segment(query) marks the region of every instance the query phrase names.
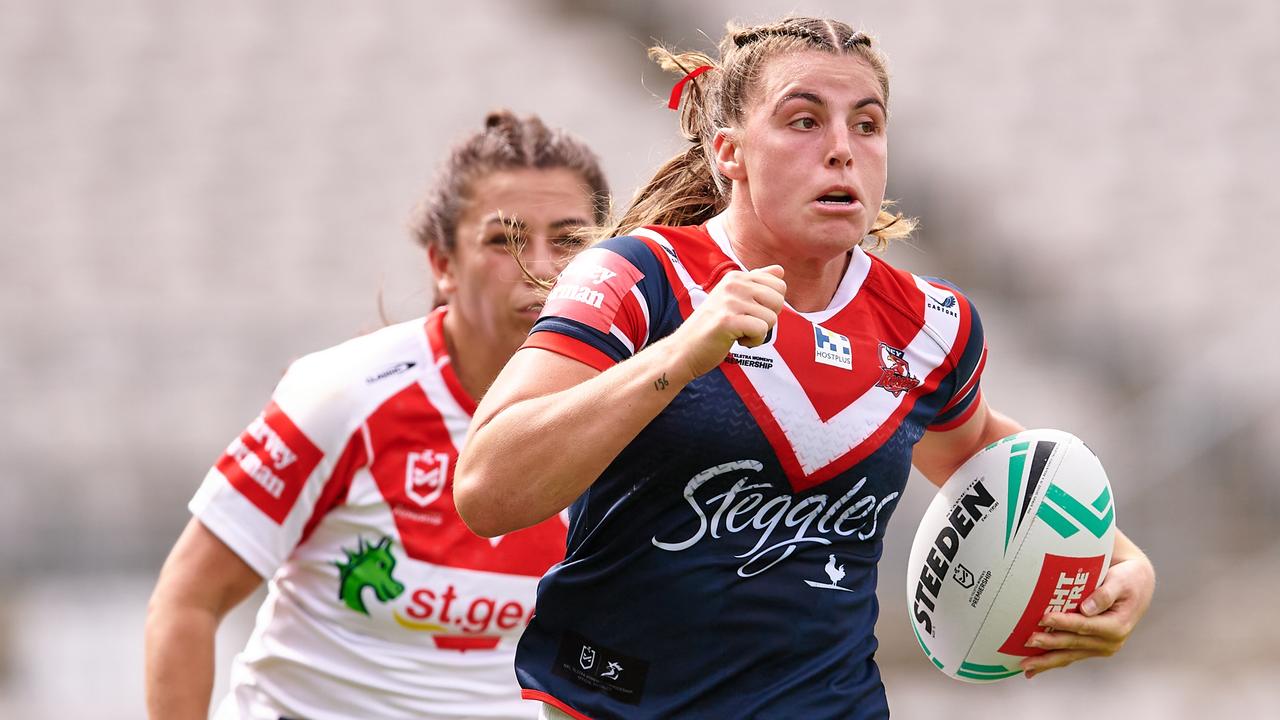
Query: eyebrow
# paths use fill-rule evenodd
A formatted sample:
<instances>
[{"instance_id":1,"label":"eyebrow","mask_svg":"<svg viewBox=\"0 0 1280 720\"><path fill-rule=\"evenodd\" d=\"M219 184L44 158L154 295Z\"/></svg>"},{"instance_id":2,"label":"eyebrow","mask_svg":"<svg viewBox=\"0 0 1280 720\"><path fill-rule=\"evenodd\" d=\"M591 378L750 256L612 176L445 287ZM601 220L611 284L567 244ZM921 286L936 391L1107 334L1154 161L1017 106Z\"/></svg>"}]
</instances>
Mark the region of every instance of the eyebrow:
<instances>
[{"instance_id":1,"label":"eyebrow","mask_svg":"<svg viewBox=\"0 0 1280 720\"><path fill-rule=\"evenodd\" d=\"M582 227L590 224L589 221L579 217L568 217L552 223L550 228L557 229Z\"/></svg>"},{"instance_id":2,"label":"eyebrow","mask_svg":"<svg viewBox=\"0 0 1280 720\"><path fill-rule=\"evenodd\" d=\"M488 217L484 225L486 227L491 224L498 224L510 229L522 231L526 228L525 223L517 217L506 216L499 213L495 213ZM583 227L591 223L585 219L580 217L566 217L551 223L550 228L554 230L569 228Z\"/></svg>"},{"instance_id":3,"label":"eyebrow","mask_svg":"<svg viewBox=\"0 0 1280 720\"><path fill-rule=\"evenodd\" d=\"M803 100L819 106L826 106L825 101L815 93L807 91L795 91L787 94L781 98L775 106L773 113L777 114L783 105L792 100ZM885 110L884 104L876 97L867 97L858 101L853 105L853 109L857 110L870 105L877 105L883 113Z\"/></svg>"},{"instance_id":4,"label":"eyebrow","mask_svg":"<svg viewBox=\"0 0 1280 720\"><path fill-rule=\"evenodd\" d=\"M524 223L517 217L506 215L499 211L491 214L485 219L484 226L491 224L498 224L507 227L512 227L516 229L523 229Z\"/></svg>"}]
</instances>

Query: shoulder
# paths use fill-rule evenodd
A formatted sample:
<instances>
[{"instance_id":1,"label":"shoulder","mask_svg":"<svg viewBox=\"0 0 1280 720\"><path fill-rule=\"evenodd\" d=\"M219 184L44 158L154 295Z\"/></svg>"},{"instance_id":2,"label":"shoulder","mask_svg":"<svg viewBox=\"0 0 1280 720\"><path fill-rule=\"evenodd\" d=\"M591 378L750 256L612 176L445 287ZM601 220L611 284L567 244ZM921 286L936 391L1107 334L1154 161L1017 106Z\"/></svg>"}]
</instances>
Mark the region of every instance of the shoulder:
<instances>
[{"instance_id":1,"label":"shoulder","mask_svg":"<svg viewBox=\"0 0 1280 720\"><path fill-rule=\"evenodd\" d=\"M924 322L928 320L929 310L945 310L944 314L954 317L953 313L971 310L972 303L957 284L943 278L920 275L895 267L875 256L870 256L872 263L872 268L867 281L868 287L884 301L897 307Z\"/></svg>"},{"instance_id":2,"label":"shoulder","mask_svg":"<svg viewBox=\"0 0 1280 720\"><path fill-rule=\"evenodd\" d=\"M425 321L421 318L380 329L326 349L308 354L293 362L278 385L273 399L282 410L312 434L325 438L330 435L341 436L389 398L417 380L431 365L425 334Z\"/></svg>"},{"instance_id":3,"label":"shoulder","mask_svg":"<svg viewBox=\"0 0 1280 720\"><path fill-rule=\"evenodd\" d=\"M976 310L973 304L961 289L949 280L937 277L918 275L891 265L878 257L871 256L872 266L865 285L878 300L923 329L948 354L959 345L967 344L966 338L973 332L981 332Z\"/></svg>"}]
</instances>

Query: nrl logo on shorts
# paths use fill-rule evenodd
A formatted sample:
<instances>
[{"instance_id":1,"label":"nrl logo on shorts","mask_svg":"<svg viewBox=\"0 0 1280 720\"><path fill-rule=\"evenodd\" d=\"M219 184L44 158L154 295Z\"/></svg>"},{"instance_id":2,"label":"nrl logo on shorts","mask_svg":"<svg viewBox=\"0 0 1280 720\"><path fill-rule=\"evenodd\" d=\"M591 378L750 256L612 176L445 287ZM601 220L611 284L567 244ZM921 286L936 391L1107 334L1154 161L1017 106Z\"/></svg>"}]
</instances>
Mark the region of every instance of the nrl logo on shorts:
<instances>
[{"instance_id":1,"label":"nrl logo on shorts","mask_svg":"<svg viewBox=\"0 0 1280 720\"><path fill-rule=\"evenodd\" d=\"M917 387L920 383L919 379L912 375L903 350L891 347L881 341L879 351L882 373L875 386L885 389L896 397Z\"/></svg>"},{"instance_id":2,"label":"nrl logo on shorts","mask_svg":"<svg viewBox=\"0 0 1280 720\"><path fill-rule=\"evenodd\" d=\"M449 464L449 455L428 450L423 452L410 452L407 459L405 487L406 495L421 507L427 507L440 497L446 483Z\"/></svg>"}]
</instances>

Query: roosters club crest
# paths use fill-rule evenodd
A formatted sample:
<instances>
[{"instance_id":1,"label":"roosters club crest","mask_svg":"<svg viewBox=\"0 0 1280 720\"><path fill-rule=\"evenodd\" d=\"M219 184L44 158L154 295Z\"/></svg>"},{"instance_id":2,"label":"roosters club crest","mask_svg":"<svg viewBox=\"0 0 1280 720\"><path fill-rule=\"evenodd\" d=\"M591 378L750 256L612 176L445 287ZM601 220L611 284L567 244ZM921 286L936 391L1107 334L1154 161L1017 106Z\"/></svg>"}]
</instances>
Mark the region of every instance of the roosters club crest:
<instances>
[{"instance_id":1,"label":"roosters club crest","mask_svg":"<svg viewBox=\"0 0 1280 720\"><path fill-rule=\"evenodd\" d=\"M881 341L879 351L882 373L876 385L886 390L897 397L904 392L910 391L920 384L919 379L912 375L903 350L891 347Z\"/></svg>"},{"instance_id":2,"label":"roosters club crest","mask_svg":"<svg viewBox=\"0 0 1280 720\"><path fill-rule=\"evenodd\" d=\"M421 507L427 507L439 498L444 488L447 478L450 457L446 454L428 450L420 453L410 452L407 459L405 486L406 495Z\"/></svg>"}]
</instances>

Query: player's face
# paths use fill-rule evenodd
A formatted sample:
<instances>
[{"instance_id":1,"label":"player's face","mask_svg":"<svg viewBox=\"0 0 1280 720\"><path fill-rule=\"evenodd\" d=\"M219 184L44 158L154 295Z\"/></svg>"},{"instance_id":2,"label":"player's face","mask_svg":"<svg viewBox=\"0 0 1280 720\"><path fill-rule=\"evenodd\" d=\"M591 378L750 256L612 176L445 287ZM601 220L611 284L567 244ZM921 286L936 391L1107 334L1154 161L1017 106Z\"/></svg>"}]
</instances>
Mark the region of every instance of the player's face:
<instances>
[{"instance_id":1,"label":"player's face","mask_svg":"<svg viewBox=\"0 0 1280 720\"><path fill-rule=\"evenodd\" d=\"M792 243L802 242L815 255L843 253L858 243L872 228L883 200L887 176L886 110L881 87L870 66L859 58L814 51L781 55L766 61L760 78L748 100L742 128L737 132L742 178L734 192L746 191L756 216L773 237Z\"/></svg>"},{"instance_id":2,"label":"player's face","mask_svg":"<svg viewBox=\"0 0 1280 720\"><path fill-rule=\"evenodd\" d=\"M483 176L472 184L457 224L454 252L434 263L440 291L449 299L451 314L456 314L463 330L486 342L497 353L513 353L523 341L541 309L541 297L525 279L507 249L508 238L514 236L523 242L522 262L534 277L553 279L573 249L568 237L574 229L593 224L592 203L589 189L579 174L563 168L502 170Z\"/></svg>"}]
</instances>

